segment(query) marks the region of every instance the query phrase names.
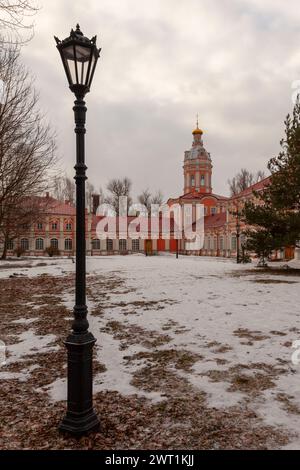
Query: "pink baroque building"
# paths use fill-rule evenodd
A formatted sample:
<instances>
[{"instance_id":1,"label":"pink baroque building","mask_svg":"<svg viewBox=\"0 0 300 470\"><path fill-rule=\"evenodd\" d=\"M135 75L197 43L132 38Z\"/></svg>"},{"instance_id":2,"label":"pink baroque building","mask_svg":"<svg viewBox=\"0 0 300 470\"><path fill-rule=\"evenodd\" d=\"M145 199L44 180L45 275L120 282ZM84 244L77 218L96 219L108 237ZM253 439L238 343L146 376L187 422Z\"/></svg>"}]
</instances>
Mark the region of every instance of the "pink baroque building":
<instances>
[{"instance_id":1,"label":"pink baroque building","mask_svg":"<svg viewBox=\"0 0 300 470\"><path fill-rule=\"evenodd\" d=\"M213 193L212 177L213 169L211 154L205 149L203 139L203 132L199 127L197 122L196 129L192 132L193 138L192 147L184 153L183 175L184 181L184 187L183 194L176 198L171 198L167 201L169 205L178 204L182 207L186 204L192 204L193 208L193 220L195 221L197 204L202 204L204 207L204 229L205 235L202 249L196 251L186 250L188 242L183 239L181 249L184 253L189 254L210 256L233 257L237 256L237 243L240 249L245 241L243 233L245 227L241 221L239 215L246 201L250 199L254 199L253 191L262 191L270 182L270 177L266 178L258 183L253 185L234 197L227 197ZM238 238L238 231L241 233Z\"/></svg>"},{"instance_id":2,"label":"pink baroque building","mask_svg":"<svg viewBox=\"0 0 300 470\"><path fill-rule=\"evenodd\" d=\"M213 186L212 182L213 168L211 154L204 148L203 133L197 124L196 128L192 133L193 139L191 148L184 152L183 173L183 194L167 201L168 206L176 205L183 209L186 204L192 205L192 221L196 224L196 207L200 202L204 207L204 242L202 248L195 250L191 249L189 241L184 239L176 240L174 234L177 228L173 217L170 221L171 226L170 235L166 235L163 229L162 214L159 219L159 233L153 236L150 229L152 224L149 219L149 234L132 239L117 230L116 237L109 237L105 239L99 239L97 235L97 224L104 218L95 215L99 200L99 196L95 195L93 213L86 212L86 225L87 229L86 244L87 255L104 255L142 253L174 252L178 251L184 254L227 257L235 257L237 253L237 242L241 247L245 240L243 233L244 227L238 215L241 211L246 201L255 198L253 191L262 191L271 182L269 177L251 186L239 194L233 197L222 196L213 192ZM47 195L41 200L45 207L40 219L31 226L24 229L19 237L9 242L8 247L8 255L12 255L17 247L21 247L25 255L45 255L45 250L51 247L58 250L61 255L71 256L75 253L76 211L74 206L67 201L61 202ZM293 252L288 249L275 255L279 258L293 258ZM132 223L136 217L128 217L127 224ZM240 237L236 236L239 229Z\"/></svg>"},{"instance_id":3,"label":"pink baroque building","mask_svg":"<svg viewBox=\"0 0 300 470\"><path fill-rule=\"evenodd\" d=\"M12 254L19 246L26 255L44 255L47 248L52 247L63 255L70 255L74 252L75 244L76 218L76 211L74 206L67 201L61 202L53 198L48 194L39 201L44 210L31 227L24 227L19 237L10 241L8 247L8 254Z\"/></svg>"}]
</instances>

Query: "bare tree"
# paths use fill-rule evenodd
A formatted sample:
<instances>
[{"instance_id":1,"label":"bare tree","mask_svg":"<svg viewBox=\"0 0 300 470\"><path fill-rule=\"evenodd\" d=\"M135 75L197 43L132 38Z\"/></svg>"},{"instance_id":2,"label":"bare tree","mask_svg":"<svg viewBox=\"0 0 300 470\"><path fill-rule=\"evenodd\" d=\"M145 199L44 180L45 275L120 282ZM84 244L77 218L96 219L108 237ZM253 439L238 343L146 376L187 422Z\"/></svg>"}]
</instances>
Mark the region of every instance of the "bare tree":
<instances>
[{"instance_id":1,"label":"bare tree","mask_svg":"<svg viewBox=\"0 0 300 470\"><path fill-rule=\"evenodd\" d=\"M48 171L54 162L55 138L38 108L38 97L33 86L33 81L20 60L18 46L11 46L0 54L0 78L5 85L0 107L0 233L4 239L10 238L7 227L13 226L10 221L14 220L13 225L18 225L17 221L21 213L26 212L25 208L29 201L43 193L49 185Z\"/></svg>"},{"instance_id":2,"label":"bare tree","mask_svg":"<svg viewBox=\"0 0 300 470\"><path fill-rule=\"evenodd\" d=\"M109 195L105 198L105 202L111 205L114 209L117 215L119 215L119 199L122 195L127 197L127 211L131 204L131 197L130 195L132 184L131 180L126 177L122 179L114 179L110 180L107 186L107 190L109 191Z\"/></svg>"},{"instance_id":3,"label":"bare tree","mask_svg":"<svg viewBox=\"0 0 300 470\"><path fill-rule=\"evenodd\" d=\"M93 210L93 196L95 193L95 188L93 184L89 181L87 181L86 186L86 206L88 210L88 211L90 214Z\"/></svg>"},{"instance_id":4,"label":"bare tree","mask_svg":"<svg viewBox=\"0 0 300 470\"><path fill-rule=\"evenodd\" d=\"M71 203L71 204L75 204L75 198L76 186L74 180L66 176L61 176L57 174L53 177L53 185L52 193L55 198L60 201L67 201ZM87 181L86 188L86 206L90 214L93 210L93 197L96 193L95 187L91 182ZM102 189L100 187L99 198L100 204L104 201L104 197Z\"/></svg>"},{"instance_id":5,"label":"bare tree","mask_svg":"<svg viewBox=\"0 0 300 470\"><path fill-rule=\"evenodd\" d=\"M151 204L156 204L160 206L164 203L163 202L164 198L162 193L159 189L152 197L151 202Z\"/></svg>"},{"instance_id":6,"label":"bare tree","mask_svg":"<svg viewBox=\"0 0 300 470\"><path fill-rule=\"evenodd\" d=\"M153 195L151 193L148 188L144 190L143 190L141 194L138 196L138 200L140 204L144 205L147 209L149 215L151 212L151 205L154 204L161 206L163 202L163 196L160 190L158 191Z\"/></svg>"},{"instance_id":7,"label":"bare tree","mask_svg":"<svg viewBox=\"0 0 300 470\"><path fill-rule=\"evenodd\" d=\"M41 222L45 222L47 210L51 202L51 198L33 197L22 198L19 205L15 205L15 197L10 200L6 200L5 206L5 210L2 215L2 219L0 227L0 238L2 239L3 249L1 259L6 259L7 251L10 242L12 242L21 236L27 235L34 223Z\"/></svg>"},{"instance_id":8,"label":"bare tree","mask_svg":"<svg viewBox=\"0 0 300 470\"><path fill-rule=\"evenodd\" d=\"M142 191L142 192L138 197L138 202L147 208L148 213L150 213L151 209L151 194L148 188Z\"/></svg>"},{"instance_id":9,"label":"bare tree","mask_svg":"<svg viewBox=\"0 0 300 470\"><path fill-rule=\"evenodd\" d=\"M75 182L70 178L66 176L60 176L56 174L53 178L53 182L52 187L53 185L52 193L55 198L60 201L68 201L72 204L76 203L75 202Z\"/></svg>"},{"instance_id":10,"label":"bare tree","mask_svg":"<svg viewBox=\"0 0 300 470\"><path fill-rule=\"evenodd\" d=\"M92 186L91 184L92 190L90 194L90 195L88 208L90 213L97 214L97 213L99 206L100 206L105 203L105 197L102 189L103 188L99 187L99 192L95 191L93 184Z\"/></svg>"},{"instance_id":11,"label":"bare tree","mask_svg":"<svg viewBox=\"0 0 300 470\"><path fill-rule=\"evenodd\" d=\"M51 194L52 192L53 197L59 201L63 201L65 197L64 178L60 176L57 174L55 174L52 179L52 188Z\"/></svg>"},{"instance_id":12,"label":"bare tree","mask_svg":"<svg viewBox=\"0 0 300 470\"><path fill-rule=\"evenodd\" d=\"M20 31L24 30L28 30L30 34L29 40L33 34L33 23L32 18L39 9L35 1L29 0L0 0L0 28L2 32L2 38L1 42L7 42L4 36L8 34L10 41L13 40L11 35L17 36L17 42L22 42L20 36Z\"/></svg>"},{"instance_id":13,"label":"bare tree","mask_svg":"<svg viewBox=\"0 0 300 470\"><path fill-rule=\"evenodd\" d=\"M237 194L246 189L250 186L264 179L266 174L262 171L258 171L257 173L253 173L248 170L244 168L242 168L239 173L236 174L232 179L228 179L228 182L231 196L237 195Z\"/></svg>"},{"instance_id":14,"label":"bare tree","mask_svg":"<svg viewBox=\"0 0 300 470\"><path fill-rule=\"evenodd\" d=\"M71 204L75 204L75 184L74 180L68 177L65 177L65 200L69 201Z\"/></svg>"}]
</instances>

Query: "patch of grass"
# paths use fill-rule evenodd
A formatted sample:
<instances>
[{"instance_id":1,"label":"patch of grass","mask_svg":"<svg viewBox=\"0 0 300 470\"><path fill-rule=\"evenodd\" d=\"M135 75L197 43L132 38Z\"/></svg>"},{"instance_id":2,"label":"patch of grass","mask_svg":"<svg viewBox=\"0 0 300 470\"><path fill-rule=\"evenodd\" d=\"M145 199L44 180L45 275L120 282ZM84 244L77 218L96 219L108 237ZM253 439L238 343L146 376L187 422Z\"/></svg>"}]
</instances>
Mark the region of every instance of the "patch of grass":
<instances>
[{"instance_id":1,"label":"patch of grass","mask_svg":"<svg viewBox=\"0 0 300 470\"><path fill-rule=\"evenodd\" d=\"M284 410L290 413L291 413L299 415L300 413L300 407L296 404L291 401L296 397L283 393L278 393L276 396L276 400L277 400L282 403L283 407Z\"/></svg>"},{"instance_id":2,"label":"patch of grass","mask_svg":"<svg viewBox=\"0 0 300 470\"><path fill-rule=\"evenodd\" d=\"M250 342L257 341L261 341L271 338L268 336L263 334L262 332L258 331L252 331L248 329L243 328L239 328L233 332L234 336L236 336L240 338L245 338L250 340Z\"/></svg>"},{"instance_id":3,"label":"patch of grass","mask_svg":"<svg viewBox=\"0 0 300 470\"><path fill-rule=\"evenodd\" d=\"M259 395L261 391L276 387L275 386L275 381L278 376L285 373L285 369L262 363L254 363L250 364L240 364L233 366L226 370L211 370L202 374L202 375L207 376L214 382L227 382L230 384L227 390L232 392L237 391L245 393L251 396Z\"/></svg>"},{"instance_id":4,"label":"patch of grass","mask_svg":"<svg viewBox=\"0 0 300 470\"><path fill-rule=\"evenodd\" d=\"M114 338L121 341L120 348L122 350L127 349L131 345L136 344L140 344L145 347L150 349L152 348L156 348L171 341L171 337L166 334L160 334L159 332L152 330L147 330L137 325L133 324L126 325L120 322L116 321L108 321L102 330L108 333L112 333Z\"/></svg>"}]
</instances>

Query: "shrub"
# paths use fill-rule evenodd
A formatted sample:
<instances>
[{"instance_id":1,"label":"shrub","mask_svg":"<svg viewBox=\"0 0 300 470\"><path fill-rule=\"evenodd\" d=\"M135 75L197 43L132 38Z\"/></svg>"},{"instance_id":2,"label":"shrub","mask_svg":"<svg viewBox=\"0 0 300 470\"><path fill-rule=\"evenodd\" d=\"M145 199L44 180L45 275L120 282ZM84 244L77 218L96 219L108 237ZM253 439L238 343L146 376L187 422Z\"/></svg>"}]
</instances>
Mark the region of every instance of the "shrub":
<instances>
[{"instance_id":1,"label":"shrub","mask_svg":"<svg viewBox=\"0 0 300 470\"><path fill-rule=\"evenodd\" d=\"M45 249L45 254L46 252L49 256L50 257L55 256L59 256L60 254L59 250L58 249L58 248L51 246L50 246Z\"/></svg>"},{"instance_id":2,"label":"shrub","mask_svg":"<svg viewBox=\"0 0 300 470\"><path fill-rule=\"evenodd\" d=\"M20 246L18 246L14 251L14 252L18 258L23 254L25 253L25 250Z\"/></svg>"}]
</instances>

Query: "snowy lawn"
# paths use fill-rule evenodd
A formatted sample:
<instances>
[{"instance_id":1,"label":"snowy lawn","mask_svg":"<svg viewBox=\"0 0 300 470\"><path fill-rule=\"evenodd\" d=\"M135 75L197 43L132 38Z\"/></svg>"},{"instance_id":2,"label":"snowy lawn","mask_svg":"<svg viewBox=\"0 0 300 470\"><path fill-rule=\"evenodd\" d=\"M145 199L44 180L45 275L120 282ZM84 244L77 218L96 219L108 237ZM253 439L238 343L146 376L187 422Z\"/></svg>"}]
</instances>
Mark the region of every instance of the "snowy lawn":
<instances>
[{"instance_id":1,"label":"snowy lawn","mask_svg":"<svg viewBox=\"0 0 300 470\"><path fill-rule=\"evenodd\" d=\"M94 385L95 407L101 419L101 433L78 440L65 438L57 434L57 424L64 411L66 394L66 360L63 342L70 326L74 293L74 265L71 259L32 259L2 262L0 266L0 284L1 340L7 344L7 362L0 367L1 394L0 431L2 449L28 448L35 449L90 448L99 449L154 448L225 449L300 448L300 366L292 364L293 342L300 339L299 283L300 275L298 270L260 270L251 265L237 266L233 261L211 258L163 256L147 257L136 255L121 257L88 257L88 296L90 328L96 339Z\"/></svg>"}]
</instances>

